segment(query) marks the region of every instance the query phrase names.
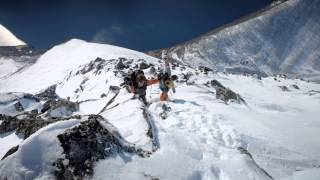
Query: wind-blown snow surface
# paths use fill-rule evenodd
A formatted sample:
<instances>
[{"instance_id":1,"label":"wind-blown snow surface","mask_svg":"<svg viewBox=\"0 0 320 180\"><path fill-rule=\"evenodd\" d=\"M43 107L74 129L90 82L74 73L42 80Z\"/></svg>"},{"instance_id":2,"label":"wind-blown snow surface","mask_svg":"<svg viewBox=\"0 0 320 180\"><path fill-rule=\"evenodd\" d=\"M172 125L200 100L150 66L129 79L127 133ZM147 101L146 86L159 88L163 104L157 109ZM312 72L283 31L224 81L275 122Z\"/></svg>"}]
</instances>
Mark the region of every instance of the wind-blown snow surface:
<instances>
[{"instance_id":1,"label":"wind-blown snow surface","mask_svg":"<svg viewBox=\"0 0 320 180\"><path fill-rule=\"evenodd\" d=\"M213 31L188 42L162 50L152 52L158 56L167 55L187 63L194 66L202 65L210 67L220 71L226 71L234 73L258 73L264 75L283 74L287 74L293 77L301 77L320 82L320 34L320 25L319 21L320 15L320 0L289 0L276 6L267 8L263 11L254 14L239 21Z\"/></svg>"},{"instance_id":2,"label":"wind-blown snow surface","mask_svg":"<svg viewBox=\"0 0 320 180\"><path fill-rule=\"evenodd\" d=\"M2 25L0 23L0 46L12 46L27 45L24 42L19 39L14 35L6 28Z\"/></svg>"},{"instance_id":3,"label":"wind-blown snow surface","mask_svg":"<svg viewBox=\"0 0 320 180\"><path fill-rule=\"evenodd\" d=\"M173 70L173 74L177 74L181 78L189 72L193 74L187 84L183 82L177 83L177 94L170 93L170 98L176 102L166 102L171 108L167 120L162 120L159 116L162 104L159 100L159 89L157 84L147 88L147 100L153 103L148 107L144 106L139 100L131 100L132 95L122 88L116 99L102 115L117 128L123 138L129 142L147 150L152 150L152 139L146 135L149 125L143 115L143 111L148 112L159 146L149 158L142 158L137 156L117 157L101 160L96 163L93 179L212 179L223 180L276 179L316 179L320 177L320 140L319 136L320 128L320 85L305 81L271 77L260 80L250 77L236 75L216 74L211 73L205 74L197 70L180 65ZM145 54L113 46L90 43L78 40L72 40L48 51L32 66L8 78L0 80L0 92L13 91L19 91L35 93L57 82L57 94L64 98L69 97L71 101L81 101L78 114L97 114L114 94L107 92L110 85L119 85L122 81L120 74L116 72L115 66L118 62L118 57L124 57L129 59L132 65L140 63L139 59L144 59L148 63L152 63L156 68L162 66L162 62ZM58 143L56 135L73 126L78 124L78 120L72 120L49 125L20 143L21 148L6 159L0 162L0 175L25 179L43 179L52 177L50 164L61 155L62 150ZM216 98L214 88L204 85L208 80L216 79L223 84L241 95L248 104L226 103ZM0 143L7 143L11 136L1 135ZM144 71L149 78L153 76L148 69ZM107 61L92 61L101 56ZM278 86L287 86L290 91L284 91ZM104 92L108 97L101 96Z\"/></svg>"}]
</instances>

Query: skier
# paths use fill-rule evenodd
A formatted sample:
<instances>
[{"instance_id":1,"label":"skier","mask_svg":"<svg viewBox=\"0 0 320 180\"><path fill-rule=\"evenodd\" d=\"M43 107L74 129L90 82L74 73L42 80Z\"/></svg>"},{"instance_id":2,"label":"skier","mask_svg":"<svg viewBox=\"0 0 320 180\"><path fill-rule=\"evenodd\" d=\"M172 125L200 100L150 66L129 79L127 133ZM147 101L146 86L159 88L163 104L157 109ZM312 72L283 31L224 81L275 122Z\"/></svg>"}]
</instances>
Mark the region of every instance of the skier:
<instances>
[{"instance_id":1,"label":"skier","mask_svg":"<svg viewBox=\"0 0 320 180\"><path fill-rule=\"evenodd\" d=\"M173 80L176 80L176 76L171 76L170 62L169 58L166 57L164 58L165 62L164 72L160 72L158 75L159 85L159 87L162 92L160 96L160 101L168 101L168 93L171 88L174 93L175 93L175 86L173 82Z\"/></svg>"}]
</instances>

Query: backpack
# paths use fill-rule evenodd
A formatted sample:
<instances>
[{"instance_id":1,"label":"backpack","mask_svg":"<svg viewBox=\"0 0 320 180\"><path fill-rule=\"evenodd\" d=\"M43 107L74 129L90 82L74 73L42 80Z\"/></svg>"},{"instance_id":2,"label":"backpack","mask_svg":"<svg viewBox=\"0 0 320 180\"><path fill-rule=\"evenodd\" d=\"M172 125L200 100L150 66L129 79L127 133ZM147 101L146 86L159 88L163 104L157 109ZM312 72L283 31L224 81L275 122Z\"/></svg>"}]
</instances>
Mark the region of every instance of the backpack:
<instances>
[{"instance_id":1,"label":"backpack","mask_svg":"<svg viewBox=\"0 0 320 180\"><path fill-rule=\"evenodd\" d=\"M135 71L131 74L131 78L132 84L131 84L136 90L138 88L138 84L137 79L139 76L145 76L143 71L141 70L137 70ZM147 87L143 87L141 88L145 88Z\"/></svg>"},{"instance_id":2,"label":"backpack","mask_svg":"<svg viewBox=\"0 0 320 180\"><path fill-rule=\"evenodd\" d=\"M163 81L171 80L171 78L168 73L159 73L158 76L158 80Z\"/></svg>"}]
</instances>

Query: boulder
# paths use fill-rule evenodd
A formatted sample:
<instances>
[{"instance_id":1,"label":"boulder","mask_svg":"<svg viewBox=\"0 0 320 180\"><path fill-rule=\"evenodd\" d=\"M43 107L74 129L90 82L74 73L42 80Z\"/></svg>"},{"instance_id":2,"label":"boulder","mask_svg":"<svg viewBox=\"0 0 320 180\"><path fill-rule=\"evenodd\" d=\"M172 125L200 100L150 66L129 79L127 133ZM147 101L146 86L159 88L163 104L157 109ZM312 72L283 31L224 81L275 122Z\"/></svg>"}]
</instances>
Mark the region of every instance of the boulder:
<instances>
[{"instance_id":1,"label":"boulder","mask_svg":"<svg viewBox=\"0 0 320 180\"><path fill-rule=\"evenodd\" d=\"M279 86L282 91L289 92L290 91L288 87L286 86Z\"/></svg>"},{"instance_id":2,"label":"boulder","mask_svg":"<svg viewBox=\"0 0 320 180\"><path fill-rule=\"evenodd\" d=\"M79 110L79 103L70 101L63 99L60 99L56 100L50 100L45 103L41 111L43 114L43 112L47 112L46 115L46 117L61 117L70 116L75 112Z\"/></svg>"},{"instance_id":3,"label":"boulder","mask_svg":"<svg viewBox=\"0 0 320 180\"><path fill-rule=\"evenodd\" d=\"M20 112L24 111L24 109L21 103L19 102L21 101L19 101L15 103L14 106L16 111Z\"/></svg>"},{"instance_id":4,"label":"boulder","mask_svg":"<svg viewBox=\"0 0 320 180\"><path fill-rule=\"evenodd\" d=\"M57 136L60 142L64 152L66 158L60 158L53 164L56 168L55 173L57 179L81 179L86 176L92 176L95 162L100 159L104 159L108 157L117 155L119 153L123 152L136 153L140 156L141 148L140 151L131 146L127 146L123 144L121 139L113 132L101 125L100 121L105 121L102 116L96 115L90 115L86 121L84 121L78 126L68 130L62 134Z\"/></svg>"},{"instance_id":5,"label":"boulder","mask_svg":"<svg viewBox=\"0 0 320 180\"><path fill-rule=\"evenodd\" d=\"M118 70L122 70L126 68L128 68L123 62L124 59L122 58L120 58L118 62L119 63L117 63L115 68Z\"/></svg>"},{"instance_id":6,"label":"boulder","mask_svg":"<svg viewBox=\"0 0 320 180\"><path fill-rule=\"evenodd\" d=\"M230 101L236 102L239 103L245 103L244 99L238 94L234 92L230 89L223 86L220 82L216 80L213 80L209 82L211 83L206 83L209 84L216 89L216 98L221 100L227 103Z\"/></svg>"},{"instance_id":7,"label":"boulder","mask_svg":"<svg viewBox=\"0 0 320 180\"><path fill-rule=\"evenodd\" d=\"M294 84L292 84L291 87L293 87L295 89L299 90L300 89L298 85Z\"/></svg>"},{"instance_id":8,"label":"boulder","mask_svg":"<svg viewBox=\"0 0 320 180\"><path fill-rule=\"evenodd\" d=\"M2 157L1 161L2 160L14 153L19 149L19 145L13 147Z\"/></svg>"}]
</instances>

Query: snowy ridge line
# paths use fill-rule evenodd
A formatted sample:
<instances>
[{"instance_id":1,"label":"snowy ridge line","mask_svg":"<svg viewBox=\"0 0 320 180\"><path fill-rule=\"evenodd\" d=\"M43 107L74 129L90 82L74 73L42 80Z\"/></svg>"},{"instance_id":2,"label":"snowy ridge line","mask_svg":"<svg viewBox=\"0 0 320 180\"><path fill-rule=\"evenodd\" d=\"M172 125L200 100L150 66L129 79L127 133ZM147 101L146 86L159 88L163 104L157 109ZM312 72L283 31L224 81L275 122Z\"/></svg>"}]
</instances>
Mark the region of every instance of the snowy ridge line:
<instances>
[{"instance_id":1,"label":"snowy ridge line","mask_svg":"<svg viewBox=\"0 0 320 180\"><path fill-rule=\"evenodd\" d=\"M200 40L204 37L202 36L209 36L217 34L221 31L230 27L238 25L242 23L258 17L263 15L273 9L278 8L284 8L280 6L283 5L288 1L291 1L289 0L281 0L280 3L274 2L264 8L261 9L248 15L246 15L234 21L221 26L213 30L203 34L199 35L200 36L187 41L179 43L173 46L166 48L159 49L146 52L148 54L152 56L154 56L158 58L162 58L161 56L155 55L162 51L170 51L177 48L178 47L184 46Z\"/></svg>"}]
</instances>

